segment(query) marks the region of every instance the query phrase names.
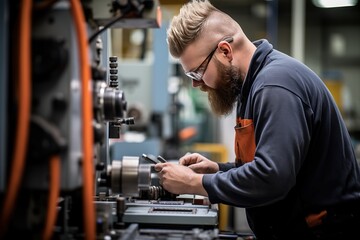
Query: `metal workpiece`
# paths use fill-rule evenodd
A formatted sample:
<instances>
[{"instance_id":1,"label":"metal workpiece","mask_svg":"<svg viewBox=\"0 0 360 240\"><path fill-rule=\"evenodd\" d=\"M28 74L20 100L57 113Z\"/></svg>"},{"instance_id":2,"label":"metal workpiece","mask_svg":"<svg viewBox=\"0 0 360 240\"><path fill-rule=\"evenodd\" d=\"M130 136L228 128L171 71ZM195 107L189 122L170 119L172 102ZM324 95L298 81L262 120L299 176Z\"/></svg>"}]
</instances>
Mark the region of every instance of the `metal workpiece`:
<instances>
[{"instance_id":1,"label":"metal workpiece","mask_svg":"<svg viewBox=\"0 0 360 240\"><path fill-rule=\"evenodd\" d=\"M112 165L108 168L107 175L110 176L110 187L113 194L121 194L128 197L139 197L140 190L144 190L149 189L151 182L151 166L148 164L140 164L140 158L135 156L124 156L122 160L113 160Z\"/></svg>"},{"instance_id":2,"label":"metal workpiece","mask_svg":"<svg viewBox=\"0 0 360 240\"><path fill-rule=\"evenodd\" d=\"M151 166L148 164L140 164L138 170L138 186L139 190L147 189L150 187L151 181Z\"/></svg>"},{"instance_id":3,"label":"metal workpiece","mask_svg":"<svg viewBox=\"0 0 360 240\"><path fill-rule=\"evenodd\" d=\"M108 175L109 175L111 180L110 183L111 190L113 194L120 193L121 193L121 183L122 163L120 160L113 160L111 166L108 167Z\"/></svg>"},{"instance_id":4,"label":"metal workpiece","mask_svg":"<svg viewBox=\"0 0 360 240\"><path fill-rule=\"evenodd\" d=\"M131 196L138 197L139 195L138 181L139 171L138 172L139 166L139 158L137 157L133 157L125 156L122 161L122 193L126 196Z\"/></svg>"}]
</instances>

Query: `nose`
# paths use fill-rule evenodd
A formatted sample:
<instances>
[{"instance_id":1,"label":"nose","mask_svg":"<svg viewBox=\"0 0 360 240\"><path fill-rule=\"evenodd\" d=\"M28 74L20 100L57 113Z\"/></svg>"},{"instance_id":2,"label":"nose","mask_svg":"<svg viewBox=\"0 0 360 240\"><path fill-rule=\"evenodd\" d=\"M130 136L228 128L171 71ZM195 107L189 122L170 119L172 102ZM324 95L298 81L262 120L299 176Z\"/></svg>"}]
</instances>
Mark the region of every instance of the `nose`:
<instances>
[{"instance_id":1,"label":"nose","mask_svg":"<svg viewBox=\"0 0 360 240\"><path fill-rule=\"evenodd\" d=\"M199 86L203 84L203 80L198 81L196 80L192 80L192 85L194 88Z\"/></svg>"}]
</instances>

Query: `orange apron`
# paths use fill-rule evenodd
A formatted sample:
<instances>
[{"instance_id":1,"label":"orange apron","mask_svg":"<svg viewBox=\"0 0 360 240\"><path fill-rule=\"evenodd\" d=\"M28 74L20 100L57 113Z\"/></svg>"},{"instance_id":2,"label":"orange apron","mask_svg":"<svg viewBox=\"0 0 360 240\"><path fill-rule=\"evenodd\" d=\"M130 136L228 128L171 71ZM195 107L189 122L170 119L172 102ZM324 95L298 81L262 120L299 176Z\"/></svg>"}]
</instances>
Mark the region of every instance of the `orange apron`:
<instances>
[{"instance_id":1,"label":"orange apron","mask_svg":"<svg viewBox=\"0 0 360 240\"><path fill-rule=\"evenodd\" d=\"M235 145L236 163L240 165L250 162L254 160L255 154L256 145L255 140L254 125L252 120L250 119L245 119L237 118L236 122L235 131Z\"/></svg>"},{"instance_id":2,"label":"orange apron","mask_svg":"<svg viewBox=\"0 0 360 240\"><path fill-rule=\"evenodd\" d=\"M242 165L246 163L250 162L254 160L256 147L255 138L254 125L252 119L243 119L239 117L236 121L235 132L235 143L236 165ZM320 211L322 212L307 215L305 218L307 225L311 228L317 226L321 224L323 219L327 214L327 210Z\"/></svg>"}]
</instances>

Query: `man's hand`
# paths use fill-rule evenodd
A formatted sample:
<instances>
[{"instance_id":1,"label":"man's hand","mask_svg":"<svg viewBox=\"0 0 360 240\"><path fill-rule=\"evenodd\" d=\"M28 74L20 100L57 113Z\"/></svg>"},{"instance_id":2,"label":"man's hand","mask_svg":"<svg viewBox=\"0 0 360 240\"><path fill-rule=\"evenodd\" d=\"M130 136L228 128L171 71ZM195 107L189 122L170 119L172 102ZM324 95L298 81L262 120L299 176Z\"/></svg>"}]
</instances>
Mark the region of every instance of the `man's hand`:
<instances>
[{"instance_id":1,"label":"man's hand","mask_svg":"<svg viewBox=\"0 0 360 240\"><path fill-rule=\"evenodd\" d=\"M179 164L182 165L187 166L191 169L197 173L204 173L202 174L209 173L215 173L219 171L219 167L217 163L212 161L197 153L193 153L191 154L187 154L179 159Z\"/></svg>"},{"instance_id":2,"label":"man's hand","mask_svg":"<svg viewBox=\"0 0 360 240\"><path fill-rule=\"evenodd\" d=\"M168 162L166 163L159 163L155 165L155 170L158 171L158 175L160 179L160 184L168 191L174 194L194 194L198 195L207 196L207 193L202 184L202 179L203 175L196 173L188 167L173 163Z\"/></svg>"}]
</instances>

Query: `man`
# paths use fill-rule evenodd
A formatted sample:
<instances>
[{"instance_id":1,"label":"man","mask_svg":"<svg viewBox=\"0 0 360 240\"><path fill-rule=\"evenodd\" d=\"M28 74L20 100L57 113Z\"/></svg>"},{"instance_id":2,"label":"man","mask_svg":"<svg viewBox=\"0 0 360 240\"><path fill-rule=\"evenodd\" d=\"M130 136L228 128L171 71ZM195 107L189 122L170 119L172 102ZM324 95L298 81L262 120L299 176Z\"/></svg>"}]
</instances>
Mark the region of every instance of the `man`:
<instances>
[{"instance_id":1,"label":"man","mask_svg":"<svg viewBox=\"0 0 360 240\"><path fill-rule=\"evenodd\" d=\"M235 147L236 163L218 164L196 153L185 155L179 160L179 164L169 163L159 163L154 167L159 172L160 182L166 190L176 194L195 194L207 196L211 203L222 203L245 208L249 224L257 239L350 239L350 235L359 237L360 217L360 170L353 149L352 143L340 113L331 95L319 77L302 63L274 49L267 40L250 41L237 23L231 17L215 8L209 1L190 1L182 7L178 16L174 17L168 30L168 44L171 55L178 58L187 76L191 77L193 86L208 93L208 98L213 112L217 115L227 115L237 106L237 116L235 130Z\"/></svg>"}]
</instances>

